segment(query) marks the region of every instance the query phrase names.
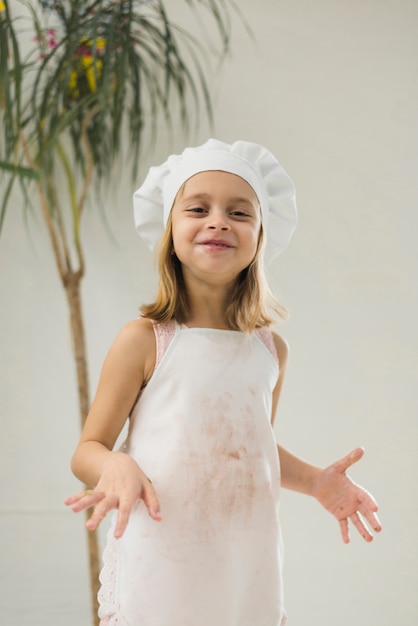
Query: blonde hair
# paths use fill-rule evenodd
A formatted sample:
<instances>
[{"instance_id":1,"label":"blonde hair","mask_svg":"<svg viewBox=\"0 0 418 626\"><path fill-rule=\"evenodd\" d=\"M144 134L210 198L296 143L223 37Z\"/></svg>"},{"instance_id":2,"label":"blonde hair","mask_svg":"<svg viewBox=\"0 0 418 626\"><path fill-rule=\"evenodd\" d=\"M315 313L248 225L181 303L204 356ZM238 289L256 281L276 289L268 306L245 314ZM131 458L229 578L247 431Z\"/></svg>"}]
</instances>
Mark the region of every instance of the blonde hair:
<instances>
[{"instance_id":1,"label":"blonde hair","mask_svg":"<svg viewBox=\"0 0 418 626\"><path fill-rule=\"evenodd\" d=\"M268 286L263 265L264 231L261 225L256 253L250 265L241 272L237 278L230 300L225 312L225 320L231 329L251 333L254 329L268 326L273 323L272 313L283 319L287 317L287 311L274 296ZM157 294L155 302L143 305L140 309L142 315L158 322L167 322L174 319L179 323L187 324L190 316L190 306L181 264L174 252L172 233L172 222L170 214L166 228L156 250L156 256L158 260L159 278Z\"/></svg>"}]
</instances>

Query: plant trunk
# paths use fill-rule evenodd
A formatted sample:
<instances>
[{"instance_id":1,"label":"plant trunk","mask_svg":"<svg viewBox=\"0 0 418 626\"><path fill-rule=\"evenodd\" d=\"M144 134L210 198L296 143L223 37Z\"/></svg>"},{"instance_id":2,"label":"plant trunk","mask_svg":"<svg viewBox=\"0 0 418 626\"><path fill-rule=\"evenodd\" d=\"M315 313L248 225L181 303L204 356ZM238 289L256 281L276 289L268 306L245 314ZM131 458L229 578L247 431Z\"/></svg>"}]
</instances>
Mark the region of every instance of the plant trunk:
<instances>
[{"instance_id":1,"label":"plant trunk","mask_svg":"<svg viewBox=\"0 0 418 626\"><path fill-rule=\"evenodd\" d=\"M70 323L74 357L76 366L78 393L81 424L81 428L83 428L90 405L87 360L87 356L81 298L81 285L82 273L68 271L63 282L68 302L70 314ZM96 531L87 531L90 578L91 600L93 615L93 626L99 626L98 609L99 574L100 570L98 536ZM90 516L90 511L86 511L86 518Z\"/></svg>"}]
</instances>

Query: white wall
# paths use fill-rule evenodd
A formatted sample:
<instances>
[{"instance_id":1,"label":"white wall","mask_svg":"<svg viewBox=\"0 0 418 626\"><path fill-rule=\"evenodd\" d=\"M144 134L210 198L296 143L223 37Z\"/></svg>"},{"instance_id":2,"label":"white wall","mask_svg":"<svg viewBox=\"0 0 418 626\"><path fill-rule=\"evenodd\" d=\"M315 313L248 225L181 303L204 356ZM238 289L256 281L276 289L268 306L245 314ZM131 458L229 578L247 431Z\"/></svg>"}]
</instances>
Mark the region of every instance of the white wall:
<instances>
[{"instance_id":1,"label":"white wall","mask_svg":"<svg viewBox=\"0 0 418 626\"><path fill-rule=\"evenodd\" d=\"M379 501L385 531L369 546L355 536L349 547L341 544L337 523L313 501L287 492L283 493L282 514L285 535L287 608L294 626L409 625L417 622L416 518L417 434L416 404L418 376L417 219L417 47L418 4L413 0L312 1L302 0L240 0L239 4L258 38L254 46L240 25L234 28L233 51L220 73L214 72L216 137L229 141L240 138L265 144L276 154L297 184L300 224L291 246L271 270L271 283L291 311L291 318L279 328L292 347L291 365L280 408L276 435L285 446L316 463L326 465L361 443L367 450L366 458L350 474L369 488ZM27 231L18 200L7 218L0 243L1 347L0 397L2 418L0 536L3 565L0 571L0 615L7 626L90 624L89 599L83 520L65 509L61 501L78 487L67 466L79 433L74 377L66 307L41 223L31 215ZM88 270L84 290L92 389L97 381L100 365L113 336L124 322L136 316L137 304L153 295L154 277L151 259L133 231L131 211L132 183L124 175L106 207L116 243L111 241L97 217L86 216L84 240L89 241ZM157 152L143 159L138 185L150 163L164 159L168 143L163 134ZM199 143L208 137L204 123L192 142ZM170 2L180 19L184 2ZM184 141L178 136L170 147L180 149Z\"/></svg>"}]
</instances>

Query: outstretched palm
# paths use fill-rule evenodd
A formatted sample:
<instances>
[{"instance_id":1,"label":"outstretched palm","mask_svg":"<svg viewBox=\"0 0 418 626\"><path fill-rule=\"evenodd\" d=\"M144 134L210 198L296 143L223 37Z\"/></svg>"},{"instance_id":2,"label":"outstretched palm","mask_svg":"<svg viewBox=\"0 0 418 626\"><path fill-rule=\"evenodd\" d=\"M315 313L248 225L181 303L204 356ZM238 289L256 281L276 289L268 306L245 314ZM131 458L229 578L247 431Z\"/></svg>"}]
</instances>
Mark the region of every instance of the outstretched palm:
<instances>
[{"instance_id":1,"label":"outstretched palm","mask_svg":"<svg viewBox=\"0 0 418 626\"><path fill-rule=\"evenodd\" d=\"M363 457L365 451L361 448L357 448L348 455L323 470L315 483L313 495L329 512L333 514L339 523L343 540L346 544L350 541L349 530L349 520L368 543L374 538L369 529L379 532L382 527L376 514L378 507L373 497L363 488L352 481L346 474L347 469Z\"/></svg>"}]
</instances>

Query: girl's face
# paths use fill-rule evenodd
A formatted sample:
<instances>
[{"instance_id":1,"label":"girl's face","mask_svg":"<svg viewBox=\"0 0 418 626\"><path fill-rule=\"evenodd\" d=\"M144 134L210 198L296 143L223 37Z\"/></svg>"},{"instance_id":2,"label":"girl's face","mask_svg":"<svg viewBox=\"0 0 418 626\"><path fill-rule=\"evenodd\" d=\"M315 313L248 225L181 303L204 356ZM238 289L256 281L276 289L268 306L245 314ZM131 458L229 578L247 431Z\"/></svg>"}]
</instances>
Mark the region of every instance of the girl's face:
<instances>
[{"instance_id":1,"label":"girl's face","mask_svg":"<svg viewBox=\"0 0 418 626\"><path fill-rule=\"evenodd\" d=\"M176 198L172 210L172 234L175 253L182 264L184 279L194 276L200 279L208 279L229 283L235 281L240 272L250 264L256 254L261 222L261 211L258 199L252 187L243 179L236 175L221 171L205 171L197 174L188 179Z\"/></svg>"}]
</instances>

